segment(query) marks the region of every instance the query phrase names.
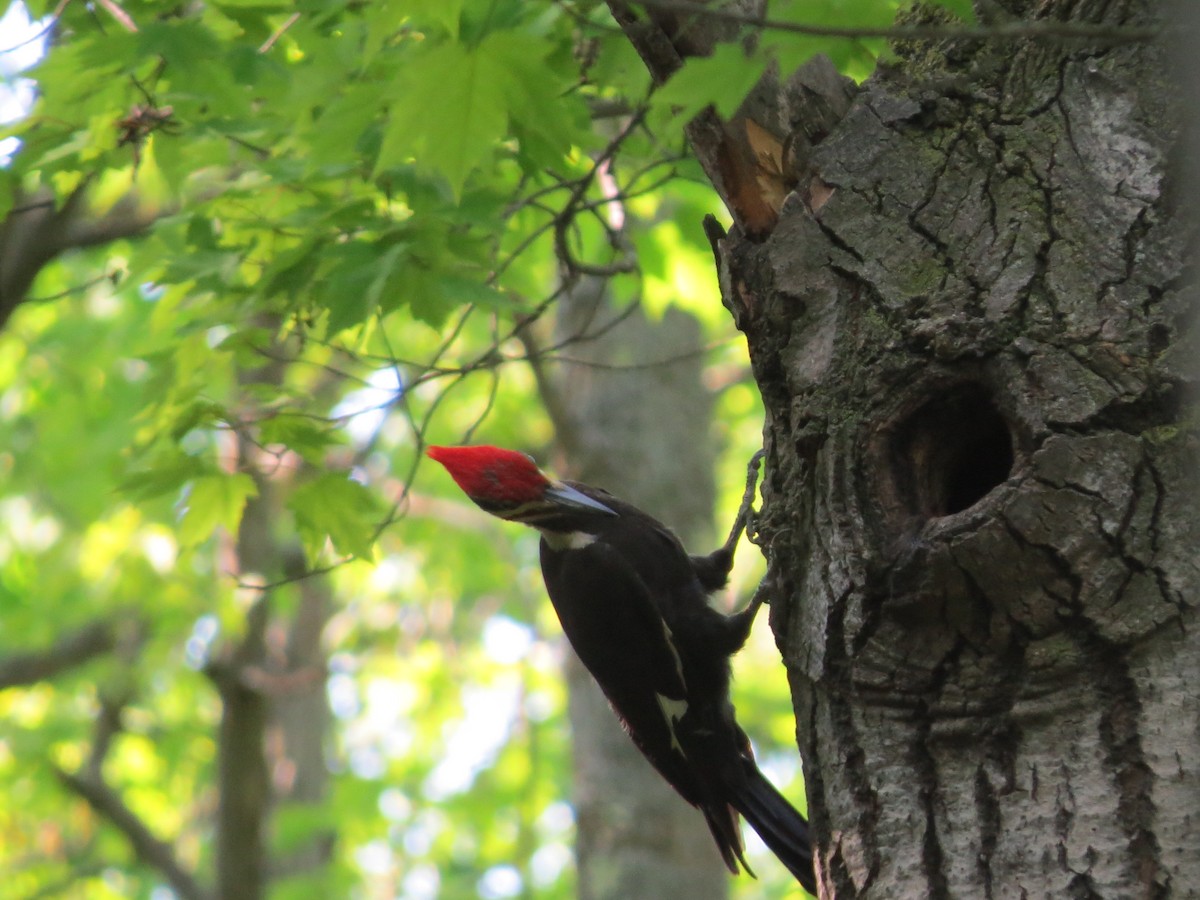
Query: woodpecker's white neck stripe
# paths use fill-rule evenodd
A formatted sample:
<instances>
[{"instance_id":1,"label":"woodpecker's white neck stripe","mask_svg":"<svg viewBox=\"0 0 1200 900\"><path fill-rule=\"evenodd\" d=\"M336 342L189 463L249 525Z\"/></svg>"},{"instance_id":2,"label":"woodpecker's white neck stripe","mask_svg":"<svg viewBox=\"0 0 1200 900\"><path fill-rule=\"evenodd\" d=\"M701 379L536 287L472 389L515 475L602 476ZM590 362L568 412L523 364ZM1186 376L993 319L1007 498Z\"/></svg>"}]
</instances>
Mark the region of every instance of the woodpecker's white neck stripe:
<instances>
[{"instance_id":1,"label":"woodpecker's white neck stripe","mask_svg":"<svg viewBox=\"0 0 1200 900\"><path fill-rule=\"evenodd\" d=\"M574 550L583 549L596 541L597 535L582 531L560 532L547 529L539 529L548 546L555 551Z\"/></svg>"}]
</instances>

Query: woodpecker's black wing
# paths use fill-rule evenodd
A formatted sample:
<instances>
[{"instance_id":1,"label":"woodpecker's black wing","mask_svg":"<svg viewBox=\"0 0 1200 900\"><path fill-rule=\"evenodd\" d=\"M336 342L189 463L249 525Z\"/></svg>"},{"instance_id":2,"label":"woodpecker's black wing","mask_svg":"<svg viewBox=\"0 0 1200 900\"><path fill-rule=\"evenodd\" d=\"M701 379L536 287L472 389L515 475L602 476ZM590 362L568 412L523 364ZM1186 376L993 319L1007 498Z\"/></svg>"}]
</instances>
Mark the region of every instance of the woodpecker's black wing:
<instances>
[{"instance_id":1,"label":"woodpecker's black wing","mask_svg":"<svg viewBox=\"0 0 1200 900\"><path fill-rule=\"evenodd\" d=\"M723 858L732 873L746 868L737 813L741 814L808 891L815 889L807 823L758 771L745 734L737 725L729 698L731 654L743 645L754 611L727 617L708 606L707 593L727 572L724 559L690 558L676 536L655 519L605 493L574 482L569 486L602 503L616 515L599 516L572 510L557 518L542 516L536 525L542 530L541 559L545 584L569 642L606 695L635 744L675 790L703 813Z\"/></svg>"},{"instance_id":2,"label":"woodpecker's black wing","mask_svg":"<svg viewBox=\"0 0 1200 900\"><path fill-rule=\"evenodd\" d=\"M680 777L687 785L686 768L670 759L676 744L675 721L686 713L687 693L681 662L666 623L655 610L644 584L623 558L604 542L596 541L586 547L557 552L544 540L540 557L547 590L566 635L583 664L594 677L634 737L656 766L670 770L681 767Z\"/></svg>"},{"instance_id":3,"label":"woodpecker's black wing","mask_svg":"<svg viewBox=\"0 0 1200 900\"><path fill-rule=\"evenodd\" d=\"M700 777L686 751L696 718L696 703L683 677L683 665L670 628L658 612L645 585L626 558L600 538L584 547L557 551L542 540L542 567L547 589L565 633L582 662L596 680L639 750L683 798L702 811L727 866L735 874L746 865L736 816L720 782Z\"/></svg>"}]
</instances>

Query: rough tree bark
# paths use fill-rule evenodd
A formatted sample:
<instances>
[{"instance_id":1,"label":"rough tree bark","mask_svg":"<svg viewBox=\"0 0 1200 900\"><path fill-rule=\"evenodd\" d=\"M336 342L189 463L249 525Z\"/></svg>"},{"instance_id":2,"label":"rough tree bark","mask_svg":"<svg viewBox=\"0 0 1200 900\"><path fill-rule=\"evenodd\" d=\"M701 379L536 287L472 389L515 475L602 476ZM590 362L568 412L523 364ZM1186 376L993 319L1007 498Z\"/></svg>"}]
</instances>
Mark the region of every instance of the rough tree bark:
<instances>
[{"instance_id":1,"label":"rough tree bark","mask_svg":"<svg viewBox=\"0 0 1200 900\"><path fill-rule=\"evenodd\" d=\"M1179 104L1163 48L1152 43L982 42L900 47L900 59L865 84L840 122L808 130L814 94L795 81L772 83L754 120L795 151L782 167L790 194L763 219L737 198L728 163L730 127L699 123L689 131L738 223L717 245L726 299L745 334L768 414L765 518L772 625L788 663L824 895L841 897L1200 897L1200 641L1196 620L1195 417L1189 407L1197 346L1186 270L1191 224L1179 203ZM1164 5L1147 0L1006 2L988 7L1034 18L1119 26L1158 24ZM645 33L670 33L674 20L641 17L621 7L617 16L660 79L673 65Z\"/></svg>"}]
</instances>

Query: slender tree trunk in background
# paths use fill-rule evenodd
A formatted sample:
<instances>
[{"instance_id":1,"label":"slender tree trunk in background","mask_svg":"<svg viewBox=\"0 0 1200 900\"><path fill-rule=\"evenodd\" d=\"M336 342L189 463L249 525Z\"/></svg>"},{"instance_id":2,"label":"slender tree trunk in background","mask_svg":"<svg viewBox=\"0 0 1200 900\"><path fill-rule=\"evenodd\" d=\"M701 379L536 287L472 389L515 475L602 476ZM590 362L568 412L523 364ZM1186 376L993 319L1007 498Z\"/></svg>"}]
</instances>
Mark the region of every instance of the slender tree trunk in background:
<instances>
[{"instance_id":1,"label":"slender tree trunk in background","mask_svg":"<svg viewBox=\"0 0 1200 900\"><path fill-rule=\"evenodd\" d=\"M330 776L326 745L333 722L326 691L327 655L323 641L324 630L335 607L329 578L309 574L296 584L300 599L290 620L280 624L283 645L276 659L279 688L273 698L268 744L273 758L275 799L280 808L317 808L328 800ZM315 831L273 866L272 873L280 877L303 877L309 885L320 885L322 869L329 864L336 835L331 818L328 827ZM297 575L307 569L302 549L296 544L285 550L284 573Z\"/></svg>"},{"instance_id":2,"label":"slender tree trunk in background","mask_svg":"<svg viewBox=\"0 0 1200 900\"><path fill-rule=\"evenodd\" d=\"M557 384L567 419L559 422L559 437L569 468L556 467L571 477L603 487L645 509L675 529L688 547L702 553L711 550L715 452L711 436L712 400L701 382L703 337L696 321L676 311L654 324L636 311L598 339L571 345L563 355L589 364L563 364ZM569 716L573 732L579 895L584 900L628 900L632 898L720 900L728 895L728 876L701 815L676 794L638 753L589 675L571 655ZM561 336L591 333L616 314L604 299L604 285L585 279L562 306L557 327Z\"/></svg>"},{"instance_id":3,"label":"slender tree trunk in background","mask_svg":"<svg viewBox=\"0 0 1200 900\"><path fill-rule=\"evenodd\" d=\"M324 688L326 669L321 636L333 608L328 583L322 576L308 576L297 583L298 601L290 621L274 610L275 589L263 590L247 612L245 634L226 653L209 664L208 671L222 699L223 710L218 742L218 789L216 879L220 900L255 900L267 896L271 880L304 874L314 887L320 884L319 869L329 861L334 832L315 833L283 860L271 859L268 825L273 812L290 804L315 805L325 798L329 778L323 750L330 719ZM280 478L288 468L272 456L263 464L261 449L256 442L238 437L239 469L253 475L259 493L247 501L234 548L238 577L267 584L304 571L301 548L280 538ZM284 373L281 363L242 373L244 383L280 384Z\"/></svg>"},{"instance_id":4,"label":"slender tree trunk in background","mask_svg":"<svg viewBox=\"0 0 1200 900\"><path fill-rule=\"evenodd\" d=\"M792 192L766 220L746 215L718 247L726 298L745 333L767 410L765 512L771 620L788 662L824 894L833 897L1200 897L1200 639L1197 546L1194 308L1186 267L1191 239L1191 198L1181 195L1180 102L1163 47L1136 42L1101 47L1028 41L905 47L888 72L867 82L842 120L786 162ZM1023 3L996 3L1013 13L1114 26L1155 24L1163 6L1148 0ZM791 113L813 99L776 84L774 119L757 121L782 140L807 124ZM717 159L722 148L692 127L700 158ZM623 23L654 69L651 41ZM713 166L710 170L731 206L742 203ZM661 19L640 26L669 34L673 22Z\"/></svg>"},{"instance_id":5,"label":"slender tree trunk in background","mask_svg":"<svg viewBox=\"0 0 1200 900\"><path fill-rule=\"evenodd\" d=\"M270 801L270 781L264 745L267 723L268 701L248 673L265 670L267 651L266 635L270 620L270 592L261 593L247 612L245 632L237 644L209 664L206 671L221 697L222 713L217 745L218 767L218 804L216 820L216 893L224 900L258 900L266 895L266 816ZM270 484L260 479L259 496L247 502L239 528L237 551L239 573L271 573L274 553L271 535Z\"/></svg>"}]
</instances>

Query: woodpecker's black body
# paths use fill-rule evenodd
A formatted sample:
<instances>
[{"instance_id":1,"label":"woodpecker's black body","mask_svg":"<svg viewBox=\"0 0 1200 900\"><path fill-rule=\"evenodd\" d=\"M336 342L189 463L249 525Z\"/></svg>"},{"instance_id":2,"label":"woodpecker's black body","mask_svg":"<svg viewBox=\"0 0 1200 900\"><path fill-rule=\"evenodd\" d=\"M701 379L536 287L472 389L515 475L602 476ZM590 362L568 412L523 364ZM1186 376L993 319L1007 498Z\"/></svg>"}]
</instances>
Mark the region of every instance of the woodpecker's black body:
<instances>
[{"instance_id":1,"label":"woodpecker's black body","mask_svg":"<svg viewBox=\"0 0 1200 900\"><path fill-rule=\"evenodd\" d=\"M510 453L489 448L434 448L429 454L443 463L471 498L491 513L538 528L542 535L541 564L546 586L567 638L612 705L635 744L660 773L690 803L702 811L727 866L736 874L745 863L737 817L739 812L807 890L816 890L807 823L758 771L746 735L737 724L729 696L731 655L744 645L757 607L727 617L708 606L707 595L725 584L732 561L732 542L708 557L689 557L676 535L652 517L598 489L575 483L546 482L537 499L525 496L525 488L500 499L489 487L505 474L481 465L465 472L453 455L457 451Z\"/></svg>"}]
</instances>

